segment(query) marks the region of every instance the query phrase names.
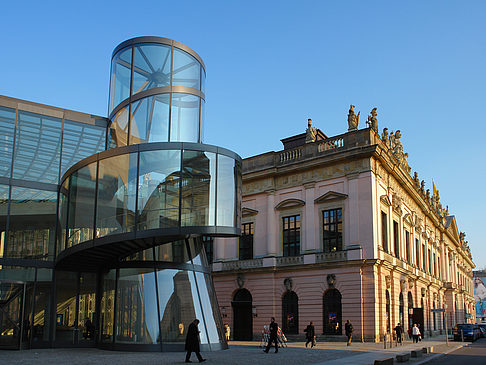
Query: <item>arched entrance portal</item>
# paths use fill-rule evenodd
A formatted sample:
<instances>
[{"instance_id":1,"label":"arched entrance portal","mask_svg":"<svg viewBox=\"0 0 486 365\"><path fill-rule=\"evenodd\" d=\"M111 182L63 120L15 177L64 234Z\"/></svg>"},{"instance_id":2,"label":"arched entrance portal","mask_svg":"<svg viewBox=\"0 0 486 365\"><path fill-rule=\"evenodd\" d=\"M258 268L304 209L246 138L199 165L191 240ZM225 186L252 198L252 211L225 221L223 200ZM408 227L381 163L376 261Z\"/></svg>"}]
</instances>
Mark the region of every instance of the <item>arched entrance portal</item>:
<instances>
[{"instance_id":1,"label":"arched entrance portal","mask_svg":"<svg viewBox=\"0 0 486 365\"><path fill-rule=\"evenodd\" d=\"M233 340L253 340L252 317L252 297L249 291L245 289L239 289L235 294L232 302L233 314L234 314L233 321Z\"/></svg>"},{"instance_id":2,"label":"arched entrance portal","mask_svg":"<svg viewBox=\"0 0 486 365\"><path fill-rule=\"evenodd\" d=\"M323 297L323 320L324 334L333 335L342 335L342 306L341 301L342 297L340 293L337 289L331 289L326 291Z\"/></svg>"},{"instance_id":3,"label":"arched entrance portal","mask_svg":"<svg viewBox=\"0 0 486 365\"><path fill-rule=\"evenodd\" d=\"M287 291L282 299L282 328L284 333L294 334L298 334L298 297L296 293L292 291Z\"/></svg>"}]
</instances>

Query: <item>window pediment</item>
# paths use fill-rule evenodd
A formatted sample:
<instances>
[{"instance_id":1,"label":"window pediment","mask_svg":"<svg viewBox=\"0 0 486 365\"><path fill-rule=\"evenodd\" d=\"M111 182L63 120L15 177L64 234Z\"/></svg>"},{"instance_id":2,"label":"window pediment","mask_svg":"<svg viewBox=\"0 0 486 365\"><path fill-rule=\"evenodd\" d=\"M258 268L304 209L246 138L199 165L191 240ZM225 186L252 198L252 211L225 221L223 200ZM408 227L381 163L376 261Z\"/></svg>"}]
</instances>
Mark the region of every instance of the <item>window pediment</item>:
<instances>
[{"instance_id":1,"label":"window pediment","mask_svg":"<svg viewBox=\"0 0 486 365\"><path fill-rule=\"evenodd\" d=\"M317 204L331 201L342 200L346 199L348 196L349 195L333 191L330 191L326 193L317 198L314 202Z\"/></svg>"},{"instance_id":2,"label":"window pediment","mask_svg":"<svg viewBox=\"0 0 486 365\"><path fill-rule=\"evenodd\" d=\"M258 214L258 211L250 208L243 207L242 210L242 217L246 217L253 216Z\"/></svg>"},{"instance_id":3,"label":"window pediment","mask_svg":"<svg viewBox=\"0 0 486 365\"><path fill-rule=\"evenodd\" d=\"M300 207L305 205L305 203L304 201L299 199L291 198L292 199L287 199L281 202L275 206L276 211L277 210L281 210L285 209L290 208Z\"/></svg>"},{"instance_id":4,"label":"window pediment","mask_svg":"<svg viewBox=\"0 0 486 365\"><path fill-rule=\"evenodd\" d=\"M385 194L380 197L380 201L387 206L392 206L392 203L389 197Z\"/></svg>"}]
</instances>

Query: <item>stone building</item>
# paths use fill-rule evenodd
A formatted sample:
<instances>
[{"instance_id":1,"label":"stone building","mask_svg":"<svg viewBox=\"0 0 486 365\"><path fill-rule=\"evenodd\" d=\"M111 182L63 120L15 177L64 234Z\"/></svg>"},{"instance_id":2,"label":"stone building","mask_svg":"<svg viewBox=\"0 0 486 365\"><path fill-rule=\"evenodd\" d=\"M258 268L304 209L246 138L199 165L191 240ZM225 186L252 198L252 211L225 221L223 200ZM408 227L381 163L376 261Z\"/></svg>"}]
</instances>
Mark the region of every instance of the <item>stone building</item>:
<instances>
[{"instance_id":1,"label":"stone building","mask_svg":"<svg viewBox=\"0 0 486 365\"><path fill-rule=\"evenodd\" d=\"M406 328L418 322L426 335L442 333L445 323L443 314L432 310L445 308L448 326L475 319L472 279L473 262L464 234L459 231L454 217L441 205L439 193L436 189L430 194L416 172L412 176L398 131L389 133L386 127L379 136L376 108L370 114L366 128L358 129L359 116L354 115L353 105L348 115L349 129L347 133L329 138L309 121L306 132L282 140L283 150L261 154L243 160L242 235L241 239L216 239L213 256L213 278L223 321L230 324L234 339L260 338L261 331L273 315L285 334L302 334L308 322L313 320L317 333L327 337L343 335L346 319L354 325L354 338L378 342L400 322Z\"/></svg>"}]
</instances>

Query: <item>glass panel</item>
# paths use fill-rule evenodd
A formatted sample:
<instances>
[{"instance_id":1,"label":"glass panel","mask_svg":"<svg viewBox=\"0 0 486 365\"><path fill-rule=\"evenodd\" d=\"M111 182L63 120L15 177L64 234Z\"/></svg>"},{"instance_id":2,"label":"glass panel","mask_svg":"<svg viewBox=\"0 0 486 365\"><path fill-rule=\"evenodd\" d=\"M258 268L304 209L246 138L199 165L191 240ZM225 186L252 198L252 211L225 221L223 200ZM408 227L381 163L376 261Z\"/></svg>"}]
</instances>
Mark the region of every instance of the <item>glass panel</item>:
<instances>
[{"instance_id":1,"label":"glass panel","mask_svg":"<svg viewBox=\"0 0 486 365\"><path fill-rule=\"evenodd\" d=\"M206 81L206 75L205 71L202 67L201 65L201 90L204 94L206 91L205 87Z\"/></svg>"},{"instance_id":2,"label":"glass panel","mask_svg":"<svg viewBox=\"0 0 486 365\"><path fill-rule=\"evenodd\" d=\"M79 161L98 152L105 150L105 144L106 128L96 126L68 120L64 120L64 129L62 151L61 172L61 176L73 165Z\"/></svg>"},{"instance_id":3,"label":"glass panel","mask_svg":"<svg viewBox=\"0 0 486 365\"><path fill-rule=\"evenodd\" d=\"M171 122L170 133L170 141L195 142L199 142L199 110L200 98L194 95L178 93L173 93L172 96Z\"/></svg>"},{"instance_id":4,"label":"glass panel","mask_svg":"<svg viewBox=\"0 0 486 365\"><path fill-rule=\"evenodd\" d=\"M222 155L218 155L218 169L217 200L217 218L216 225L221 226L234 226L235 224L235 160L229 157Z\"/></svg>"},{"instance_id":5,"label":"glass panel","mask_svg":"<svg viewBox=\"0 0 486 365\"><path fill-rule=\"evenodd\" d=\"M49 336L51 309L51 293L52 269L44 269L38 268L36 292L34 312L33 335L32 334L33 342L33 347L40 346L42 342L46 342L49 341Z\"/></svg>"},{"instance_id":6,"label":"glass panel","mask_svg":"<svg viewBox=\"0 0 486 365\"><path fill-rule=\"evenodd\" d=\"M97 237L102 237L111 234L130 232L134 230L134 225L136 197L137 163L137 153L116 156L99 161L98 184L98 188L96 233Z\"/></svg>"},{"instance_id":7,"label":"glass panel","mask_svg":"<svg viewBox=\"0 0 486 365\"><path fill-rule=\"evenodd\" d=\"M116 284L116 269L112 269L106 274L103 279L103 293L101 301L100 310L101 310L100 317L101 341L111 343L113 339L113 331L114 309L115 290Z\"/></svg>"},{"instance_id":8,"label":"glass panel","mask_svg":"<svg viewBox=\"0 0 486 365\"><path fill-rule=\"evenodd\" d=\"M131 48L127 48L117 53L112 60L110 90L110 102L109 113L122 101L129 97L130 91L131 64L132 52Z\"/></svg>"},{"instance_id":9,"label":"glass panel","mask_svg":"<svg viewBox=\"0 0 486 365\"><path fill-rule=\"evenodd\" d=\"M200 90L200 65L198 61L193 57L187 53L174 47L174 63L173 72L172 79L173 77L172 84L174 86L184 86L194 88Z\"/></svg>"},{"instance_id":10,"label":"glass panel","mask_svg":"<svg viewBox=\"0 0 486 365\"><path fill-rule=\"evenodd\" d=\"M128 131L128 114L129 116L128 105L118 111L114 117L112 122L110 125L108 135L108 148L114 148L127 145Z\"/></svg>"},{"instance_id":11,"label":"glass panel","mask_svg":"<svg viewBox=\"0 0 486 365\"><path fill-rule=\"evenodd\" d=\"M182 211L181 222L181 226L201 226L214 225L215 194L216 184L216 154L214 153L195 151L189 151L185 150L183 153L182 190L182 202L181 207Z\"/></svg>"},{"instance_id":12,"label":"glass panel","mask_svg":"<svg viewBox=\"0 0 486 365\"><path fill-rule=\"evenodd\" d=\"M42 260L53 259L53 253L55 233L56 217L57 193L48 191L39 190L15 187L12 186L9 228L9 233L7 245L3 252L3 257L18 258L25 258Z\"/></svg>"},{"instance_id":13,"label":"glass panel","mask_svg":"<svg viewBox=\"0 0 486 365\"><path fill-rule=\"evenodd\" d=\"M181 151L162 150L156 151L140 152L138 207L138 222L137 229L142 230L172 227L177 227L179 224L179 205L180 165Z\"/></svg>"},{"instance_id":14,"label":"glass panel","mask_svg":"<svg viewBox=\"0 0 486 365\"><path fill-rule=\"evenodd\" d=\"M153 269L119 269L119 277L117 295L117 304L116 343L131 343L154 344L158 343L159 333L159 325L156 298L156 294L155 277Z\"/></svg>"},{"instance_id":15,"label":"glass panel","mask_svg":"<svg viewBox=\"0 0 486 365\"><path fill-rule=\"evenodd\" d=\"M13 177L20 179L58 184L61 144L62 119L21 111L19 111L18 118L18 123L16 133L16 140L14 152L14 168Z\"/></svg>"},{"instance_id":16,"label":"glass panel","mask_svg":"<svg viewBox=\"0 0 486 365\"><path fill-rule=\"evenodd\" d=\"M201 343L207 343L207 337L204 328L204 324L193 273L189 271L168 269L166 270L157 270L158 291L162 333L161 340L166 343L185 342L187 330L191 322L197 317L201 322L199 327L200 333Z\"/></svg>"},{"instance_id":17,"label":"glass panel","mask_svg":"<svg viewBox=\"0 0 486 365\"><path fill-rule=\"evenodd\" d=\"M200 118L201 116L200 127L200 143L204 143L205 137L205 117L206 119L205 112L205 100L203 99L200 100L201 106L201 113Z\"/></svg>"},{"instance_id":18,"label":"glass panel","mask_svg":"<svg viewBox=\"0 0 486 365\"><path fill-rule=\"evenodd\" d=\"M216 305L212 302L216 299L213 295L212 290L210 292L210 287L212 287L212 283L209 278L209 276L201 272L195 272L199 290L201 301L203 311L210 343L217 343L222 342L223 336L222 325L219 313Z\"/></svg>"},{"instance_id":19,"label":"glass panel","mask_svg":"<svg viewBox=\"0 0 486 365\"><path fill-rule=\"evenodd\" d=\"M171 59L170 55L171 47L167 45L156 44L158 45L143 45L134 47L134 65L133 88L133 94L136 94L142 91L158 87L163 87L170 86L170 66Z\"/></svg>"},{"instance_id":20,"label":"glass panel","mask_svg":"<svg viewBox=\"0 0 486 365\"><path fill-rule=\"evenodd\" d=\"M240 227L241 225L242 211L242 166L241 162L235 160L236 182L236 210L235 215L236 213L236 227Z\"/></svg>"},{"instance_id":21,"label":"glass panel","mask_svg":"<svg viewBox=\"0 0 486 365\"><path fill-rule=\"evenodd\" d=\"M57 245L57 254L58 254L65 249L66 241L67 229L68 209L69 183L70 179L68 177L63 183L60 187L59 204L59 211L58 216L59 222L58 231L59 233L57 237L58 242Z\"/></svg>"},{"instance_id":22,"label":"glass panel","mask_svg":"<svg viewBox=\"0 0 486 365\"><path fill-rule=\"evenodd\" d=\"M9 193L9 186L5 185L0 185L0 257L7 256L5 244L6 238L5 233L6 235L6 226L8 209Z\"/></svg>"},{"instance_id":23,"label":"glass panel","mask_svg":"<svg viewBox=\"0 0 486 365\"><path fill-rule=\"evenodd\" d=\"M5 177L10 177L10 172L12 160L13 141L14 137L15 127L15 109L0 107L0 172L0 176Z\"/></svg>"},{"instance_id":24,"label":"glass panel","mask_svg":"<svg viewBox=\"0 0 486 365\"><path fill-rule=\"evenodd\" d=\"M22 284L4 282L0 282L0 289L2 304L0 319L0 344L3 348L18 349L20 341L21 324L22 320L20 316L22 309L22 301L24 289L24 285Z\"/></svg>"},{"instance_id":25,"label":"glass panel","mask_svg":"<svg viewBox=\"0 0 486 365\"><path fill-rule=\"evenodd\" d=\"M162 94L142 99L132 104L132 119L130 125L130 144L135 144L153 142L168 142L169 112L170 94Z\"/></svg>"},{"instance_id":26,"label":"glass panel","mask_svg":"<svg viewBox=\"0 0 486 365\"><path fill-rule=\"evenodd\" d=\"M172 242L166 243L155 247L156 259L158 261L170 262L181 263L190 263L190 258L188 254L184 240L179 240Z\"/></svg>"},{"instance_id":27,"label":"glass panel","mask_svg":"<svg viewBox=\"0 0 486 365\"><path fill-rule=\"evenodd\" d=\"M153 249L151 246L150 248L140 251L137 252L121 260L122 261L152 261L154 260Z\"/></svg>"},{"instance_id":28,"label":"glass panel","mask_svg":"<svg viewBox=\"0 0 486 365\"><path fill-rule=\"evenodd\" d=\"M69 196L68 226L67 248L72 246L93 239L94 204L95 200L96 176L96 161L73 173L70 179Z\"/></svg>"},{"instance_id":29,"label":"glass panel","mask_svg":"<svg viewBox=\"0 0 486 365\"><path fill-rule=\"evenodd\" d=\"M80 330L80 334L79 341L80 343L94 340L95 332L95 320L94 316L95 312L96 294L96 274L92 273L81 273L80 278L79 304L78 309L78 326Z\"/></svg>"},{"instance_id":30,"label":"glass panel","mask_svg":"<svg viewBox=\"0 0 486 365\"><path fill-rule=\"evenodd\" d=\"M78 274L74 272L64 272L58 271L56 274L56 329L55 338L56 342L75 344L79 334L76 324L76 305L78 285Z\"/></svg>"}]
</instances>

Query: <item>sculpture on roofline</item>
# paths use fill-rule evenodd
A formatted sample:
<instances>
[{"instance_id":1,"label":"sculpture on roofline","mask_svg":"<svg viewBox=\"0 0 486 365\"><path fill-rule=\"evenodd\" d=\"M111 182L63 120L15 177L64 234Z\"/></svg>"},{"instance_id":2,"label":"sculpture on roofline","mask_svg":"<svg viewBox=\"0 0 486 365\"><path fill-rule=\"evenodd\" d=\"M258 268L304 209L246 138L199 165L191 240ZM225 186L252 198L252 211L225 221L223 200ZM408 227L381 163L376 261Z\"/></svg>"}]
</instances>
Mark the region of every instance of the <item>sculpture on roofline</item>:
<instances>
[{"instance_id":1,"label":"sculpture on roofline","mask_svg":"<svg viewBox=\"0 0 486 365\"><path fill-rule=\"evenodd\" d=\"M360 112L356 115L354 111L354 105L350 105L350 108L348 114L348 131L358 130Z\"/></svg>"},{"instance_id":2,"label":"sculpture on roofline","mask_svg":"<svg viewBox=\"0 0 486 365\"><path fill-rule=\"evenodd\" d=\"M308 143L314 142L316 140L317 130L312 125L312 120L310 119L308 119L308 127L306 130L306 138L305 142Z\"/></svg>"},{"instance_id":3,"label":"sculpture on roofline","mask_svg":"<svg viewBox=\"0 0 486 365\"><path fill-rule=\"evenodd\" d=\"M367 122L368 126L372 128L377 134L378 132L378 128L377 113L377 109L376 107L371 110L371 114L372 115L368 116Z\"/></svg>"},{"instance_id":4,"label":"sculpture on roofline","mask_svg":"<svg viewBox=\"0 0 486 365\"><path fill-rule=\"evenodd\" d=\"M384 143L388 146L390 142L389 139L389 137L388 128L384 128L382 134L381 138Z\"/></svg>"}]
</instances>

